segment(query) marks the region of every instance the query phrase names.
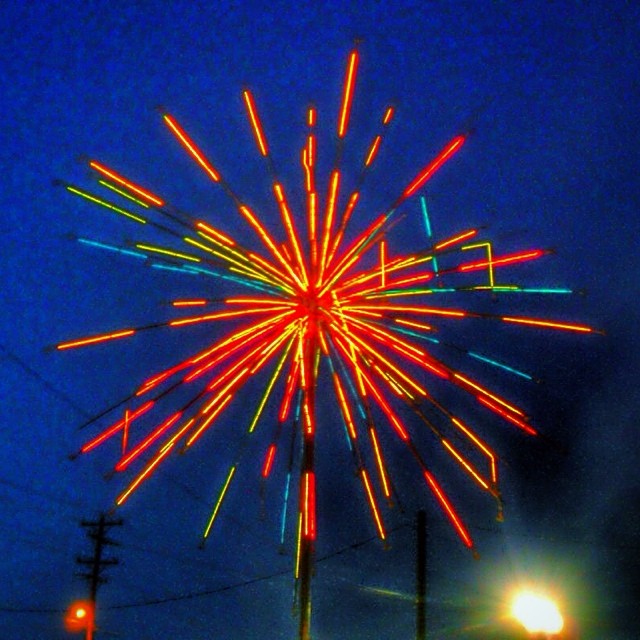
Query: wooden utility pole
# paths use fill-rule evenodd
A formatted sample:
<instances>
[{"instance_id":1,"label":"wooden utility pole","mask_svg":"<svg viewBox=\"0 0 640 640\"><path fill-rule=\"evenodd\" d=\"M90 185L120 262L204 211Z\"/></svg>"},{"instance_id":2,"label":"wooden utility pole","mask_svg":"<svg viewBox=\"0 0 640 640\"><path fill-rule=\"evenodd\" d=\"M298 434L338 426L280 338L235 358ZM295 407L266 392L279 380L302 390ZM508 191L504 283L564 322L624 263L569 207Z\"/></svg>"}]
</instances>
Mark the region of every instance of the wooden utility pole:
<instances>
[{"instance_id":1,"label":"wooden utility pole","mask_svg":"<svg viewBox=\"0 0 640 640\"><path fill-rule=\"evenodd\" d=\"M107 578L103 576L103 571L106 567L118 564L118 560L114 558L103 558L103 550L105 546L114 546L119 544L107 536L109 529L114 526L119 526L123 524L122 519L110 520L102 513L97 521L82 521L81 526L88 529L88 537L94 541L94 551L92 557L79 556L76 561L78 564L89 567L89 571L75 574L86 579L89 584L89 599L92 607L91 620L87 625L86 640L93 640L95 627L96 598L99 586L107 582Z\"/></svg>"},{"instance_id":2,"label":"wooden utility pole","mask_svg":"<svg viewBox=\"0 0 640 640\"><path fill-rule=\"evenodd\" d=\"M317 334L317 311L316 311L307 330L309 335L304 355L305 379L303 383L303 414L302 423L303 445L300 478L299 499L300 520L298 569L300 618L299 623L299 640L311 640L311 583L314 567L316 524L315 470L314 466L316 405L315 401L316 373L316 363L319 352Z\"/></svg>"}]
</instances>

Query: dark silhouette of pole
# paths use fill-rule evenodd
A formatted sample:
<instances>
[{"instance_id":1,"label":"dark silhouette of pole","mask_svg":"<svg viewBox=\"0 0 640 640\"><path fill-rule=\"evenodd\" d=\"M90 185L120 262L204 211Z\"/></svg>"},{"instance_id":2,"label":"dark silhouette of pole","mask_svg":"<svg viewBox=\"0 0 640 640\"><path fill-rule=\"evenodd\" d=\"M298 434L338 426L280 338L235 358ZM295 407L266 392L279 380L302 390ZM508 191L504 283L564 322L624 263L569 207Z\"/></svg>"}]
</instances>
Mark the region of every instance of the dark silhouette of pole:
<instances>
[{"instance_id":1,"label":"dark silhouette of pole","mask_svg":"<svg viewBox=\"0 0 640 640\"><path fill-rule=\"evenodd\" d=\"M416 547L416 599L415 603L416 609L416 640L426 640L426 601L427 579L426 573L427 567L427 559L426 557L427 545L426 513L423 509L417 512L416 527L417 540Z\"/></svg>"},{"instance_id":2,"label":"dark silhouette of pole","mask_svg":"<svg viewBox=\"0 0 640 640\"><path fill-rule=\"evenodd\" d=\"M309 330L309 338L304 355L304 363L307 373L307 381L304 390L305 413L307 413L302 422L303 442L300 482L300 510L302 527L300 532L299 572L299 605L300 609L299 630L299 640L311 640L311 584L314 566L315 544L315 483L314 466L316 405L315 401L316 371L316 357L319 352L317 333L317 317L313 315Z\"/></svg>"},{"instance_id":3,"label":"dark silhouette of pole","mask_svg":"<svg viewBox=\"0 0 640 640\"><path fill-rule=\"evenodd\" d=\"M110 539L107 534L110 528L114 526L119 526L123 524L122 519L110 520L102 513L97 521L82 521L81 526L88 529L88 537L94 541L94 549L93 556L89 557L79 556L76 561L79 565L89 566L90 572L75 574L86 579L89 584L89 598L91 605L91 620L87 625L86 640L92 640L94 635L97 592L100 585L108 581L103 575L103 571L106 567L118 564L118 560L114 558L103 558L103 551L105 546L114 546L120 544Z\"/></svg>"}]
</instances>

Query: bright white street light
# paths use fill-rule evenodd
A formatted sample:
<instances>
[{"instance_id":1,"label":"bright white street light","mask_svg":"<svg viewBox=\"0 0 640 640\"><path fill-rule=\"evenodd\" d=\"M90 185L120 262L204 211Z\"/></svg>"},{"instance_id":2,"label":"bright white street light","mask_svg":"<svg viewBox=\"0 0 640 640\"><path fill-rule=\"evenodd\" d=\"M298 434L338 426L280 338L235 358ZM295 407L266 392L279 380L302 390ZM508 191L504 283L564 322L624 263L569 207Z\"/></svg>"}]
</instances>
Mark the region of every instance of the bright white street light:
<instances>
[{"instance_id":1,"label":"bright white street light","mask_svg":"<svg viewBox=\"0 0 640 640\"><path fill-rule=\"evenodd\" d=\"M560 632L564 625L564 620L558 609L557 605L553 601L546 597L530 592L522 592L516 596L513 602L511 611L513 616L522 624L529 633L537 633L556 634Z\"/></svg>"}]
</instances>

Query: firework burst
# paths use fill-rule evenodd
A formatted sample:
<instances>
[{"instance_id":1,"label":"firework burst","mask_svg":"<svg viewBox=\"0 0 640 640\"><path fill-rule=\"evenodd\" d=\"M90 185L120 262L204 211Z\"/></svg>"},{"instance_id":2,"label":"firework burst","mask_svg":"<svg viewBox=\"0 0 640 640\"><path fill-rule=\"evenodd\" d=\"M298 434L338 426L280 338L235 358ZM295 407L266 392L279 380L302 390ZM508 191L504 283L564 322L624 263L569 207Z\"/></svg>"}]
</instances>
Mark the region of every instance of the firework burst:
<instances>
[{"instance_id":1,"label":"firework burst","mask_svg":"<svg viewBox=\"0 0 640 640\"><path fill-rule=\"evenodd\" d=\"M480 321L582 333L594 332L589 326L534 317L487 314L443 303L448 293L567 294L568 290L500 284L505 269L511 282L519 264L540 259L550 252L534 248L501 255L477 228L465 229L451 237L435 240L422 189L438 170L463 149L468 136L456 135L408 182L398 188L395 200L360 231L349 227L365 178L373 166L395 115L393 105L381 110L378 132L364 149L356 189L346 189L340 167L341 152L348 131L360 57L356 49L348 57L336 129L337 153L327 184L319 185L317 114L312 106L306 113L306 138L302 153L304 213L295 213L276 173L256 103L250 90L242 92L248 118L259 153L265 160L273 193L272 214L277 210L281 223L276 231L244 201L174 115L163 113L164 125L209 181L222 188L262 249L252 249L209 221L194 219L168 205L162 197L94 159L88 164L104 193L65 183L67 191L145 228L152 227L166 235L166 245L140 241L121 247L87 238L77 238L84 244L142 259L154 267L202 277L204 296L172 301L177 316L163 323L124 328L60 343L56 349L63 350L122 340L145 331L207 324L216 326L215 340L187 358L147 379L127 398L91 423L103 422L110 413L120 413L114 421L82 445L79 454L86 454L107 442L118 441L121 454L113 469L118 473L138 469L115 501L120 506L173 452L186 450L204 437L242 393L250 378L260 373L266 381L261 398L247 402L247 433L254 433L267 407L277 412L277 429L264 447L264 459L254 464L250 473L267 480L276 464L287 466L281 521L282 540L288 517L297 531L295 574L302 582L301 610L309 609L308 582L317 532L316 505L315 445L317 428L334 428L319 421L315 401L321 385L325 403L330 392L339 412L362 490L379 538L386 538L382 503L393 501L393 484L385 459L380 431L388 429L415 460L432 495L466 547L473 547L471 534L425 459L424 442L419 442L407 418L426 426L434 441L484 491L496 498L500 514L497 455L454 410L443 405L434 394L432 381L447 384L474 399L480 407L528 435L538 433L523 409L468 373L455 368L433 353L439 323ZM393 227L409 215L420 217L424 226L422 249L411 253L392 253L386 240ZM209 536L238 471L239 459L230 464L202 536ZM219 299L208 297L205 276L223 279L246 294ZM465 357L527 379L528 374L480 353L456 347ZM170 400L186 392L189 398L178 407Z\"/></svg>"}]
</instances>

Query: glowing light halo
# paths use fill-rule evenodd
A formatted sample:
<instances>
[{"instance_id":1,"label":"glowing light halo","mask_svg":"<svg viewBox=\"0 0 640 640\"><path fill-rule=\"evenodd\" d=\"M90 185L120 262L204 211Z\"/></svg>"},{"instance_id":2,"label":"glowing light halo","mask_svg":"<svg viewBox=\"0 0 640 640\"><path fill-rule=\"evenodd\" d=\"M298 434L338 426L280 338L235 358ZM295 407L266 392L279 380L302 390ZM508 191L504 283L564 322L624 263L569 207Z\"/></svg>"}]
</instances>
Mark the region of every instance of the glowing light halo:
<instances>
[{"instance_id":1,"label":"glowing light halo","mask_svg":"<svg viewBox=\"0 0 640 640\"><path fill-rule=\"evenodd\" d=\"M511 615L523 625L528 633L533 633L556 634L560 633L564 627L564 620L555 602L546 596L530 591L523 591L516 595L512 603L511 611Z\"/></svg>"},{"instance_id":2,"label":"glowing light halo","mask_svg":"<svg viewBox=\"0 0 640 640\"><path fill-rule=\"evenodd\" d=\"M314 107L306 112L309 131L301 156L304 175L305 215L295 217L273 167L268 142L253 94L247 88L242 94L259 154L265 159L285 241L278 241L259 214L246 205L175 117L163 112L164 124L204 176L225 190L249 233L253 234L262 251L252 250L213 224L176 213L152 192L93 159L90 166L104 178L114 180L127 198L127 207L144 206L145 219L111 201L71 185L64 185L69 192L138 223L169 231L166 246L133 243L150 266L192 276L219 278L248 289L247 295L215 301L207 296L172 303L173 310L218 306L212 311L140 327L117 330L58 343L58 351L122 340L146 330L212 323L221 330L204 350L151 377L115 408L126 406L125 414L80 448L83 454L123 436L117 473L145 461L116 502L119 506L151 475L170 452L188 448L219 420L251 376L264 369L272 374L247 423L252 434L266 407L279 404L279 420L262 461L255 462L256 476L267 482L276 464L284 465L282 425L291 420L302 436L297 467L289 461L281 521L283 535L290 510L297 533L296 577L307 576L318 531L315 461L316 405L317 385L328 370L349 446L374 528L382 540L386 535L378 495L391 503L393 492L381 430L388 428L416 461L427 488L466 546L473 547L471 534L422 452L422 431L418 438L403 416L407 409L416 412L442 449L479 488L497 499L501 514L496 455L468 424L433 397L429 380L437 379L476 399L480 410L534 437L536 433L525 411L464 371L456 370L431 352L425 342L456 349L475 361L531 380L531 376L486 356L438 340L434 323L494 320L531 330L560 330L583 334L597 332L585 325L542 318L487 314L440 304L441 296L451 293L567 294L567 289L533 288L513 283L519 263L546 257L550 252L533 248L501 256L476 228L435 241L424 195L414 211L425 220L424 251L414 255L396 255L387 239L394 225L411 214L410 200L464 148L469 136L458 133L404 186L399 186L397 200L349 243L344 236L365 178L383 151L394 108L386 107L374 141L364 148L358 190L347 191L337 159L325 189L317 186L316 163L322 149L315 131L318 116ZM359 52L349 55L336 134L339 146L346 143L358 74ZM233 461L213 505L204 536L209 535L238 474L240 460ZM194 389L188 402L167 415L155 416L155 406L179 388ZM299 473L298 508L289 497L292 474ZM173 247L180 240L189 246L189 254ZM93 241L92 247L128 252ZM422 404L437 417L426 419ZM467 252L481 248L482 259ZM366 267L365 255L376 266Z\"/></svg>"}]
</instances>

